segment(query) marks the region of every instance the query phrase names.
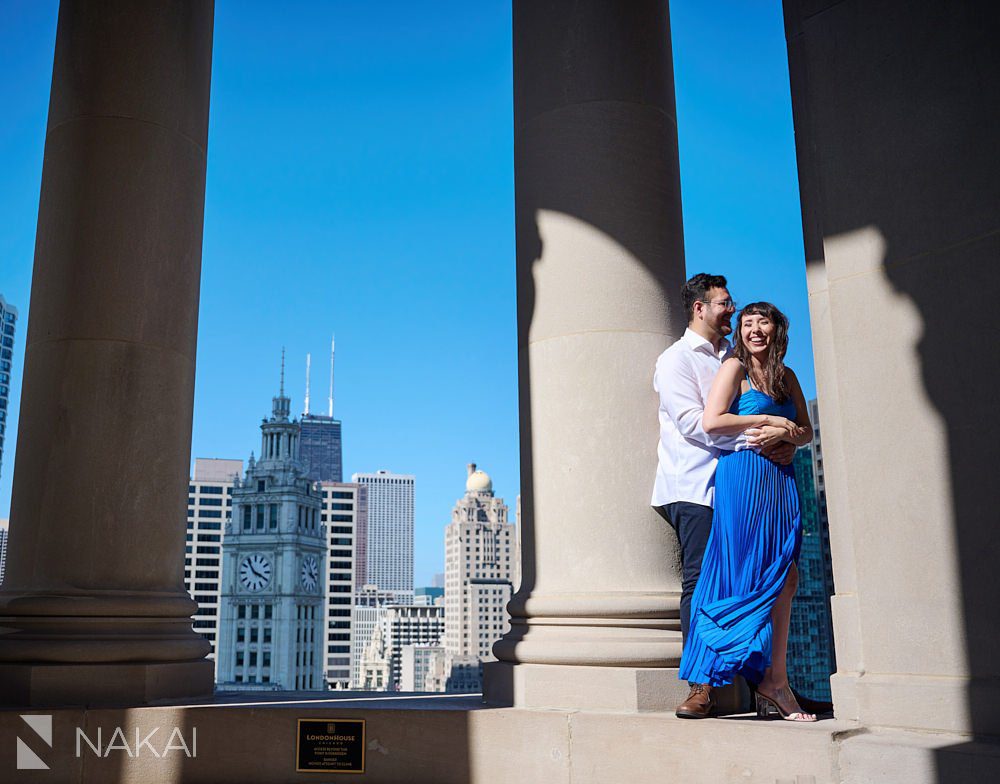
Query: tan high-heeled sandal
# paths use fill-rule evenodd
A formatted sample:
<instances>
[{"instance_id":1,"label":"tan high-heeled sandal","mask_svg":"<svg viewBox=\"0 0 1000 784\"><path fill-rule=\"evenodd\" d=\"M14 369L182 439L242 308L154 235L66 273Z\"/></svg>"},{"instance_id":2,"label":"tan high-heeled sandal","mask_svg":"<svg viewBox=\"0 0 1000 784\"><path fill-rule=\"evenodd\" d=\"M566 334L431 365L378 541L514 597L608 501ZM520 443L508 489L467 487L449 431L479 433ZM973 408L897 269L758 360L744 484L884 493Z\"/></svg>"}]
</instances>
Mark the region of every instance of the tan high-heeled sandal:
<instances>
[{"instance_id":1,"label":"tan high-heeled sandal","mask_svg":"<svg viewBox=\"0 0 1000 784\"><path fill-rule=\"evenodd\" d=\"M807 723L817 721L817 717L813 714L806 713L802 710L786 712L775 699L764 694L758 689L755 693L755 699L756 715L760 718L769 718L776 715L785 720L790 721Z\"/></svg>"}]
</instances>

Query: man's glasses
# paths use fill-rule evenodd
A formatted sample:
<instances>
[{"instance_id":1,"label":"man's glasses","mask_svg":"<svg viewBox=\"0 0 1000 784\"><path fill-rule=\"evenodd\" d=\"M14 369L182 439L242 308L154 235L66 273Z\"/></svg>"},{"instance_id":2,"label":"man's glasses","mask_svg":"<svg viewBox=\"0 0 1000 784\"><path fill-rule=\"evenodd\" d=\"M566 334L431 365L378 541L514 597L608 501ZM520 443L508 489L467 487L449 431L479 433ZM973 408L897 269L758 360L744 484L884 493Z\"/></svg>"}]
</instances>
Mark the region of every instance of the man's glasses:
<instances>
[{"instance_id":1,"label":"man's glasses","mask_svg":"<svg viewBox=\"0 0 1000 784\"><path fill-rule=\"evenodd\" d=\"M731 309L734 310L738 308L738 304L731 299L711 301L707 300L701 300L705 304L719 306L727 310Z\"/></svg>"}]
</instances>

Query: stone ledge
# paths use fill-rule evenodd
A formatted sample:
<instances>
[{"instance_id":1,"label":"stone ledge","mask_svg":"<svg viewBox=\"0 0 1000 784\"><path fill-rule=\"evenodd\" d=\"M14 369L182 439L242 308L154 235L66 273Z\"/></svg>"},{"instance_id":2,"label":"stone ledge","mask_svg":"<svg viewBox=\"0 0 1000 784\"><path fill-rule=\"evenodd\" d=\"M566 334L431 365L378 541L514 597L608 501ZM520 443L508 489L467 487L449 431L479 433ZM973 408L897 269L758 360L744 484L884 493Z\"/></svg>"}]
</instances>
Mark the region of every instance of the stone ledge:
<instances>
[{"instance_id":1,"label":"stone ledge","mask_svg":"<svg viewBox=\"0 0 1000 784\"><path fill-rule=\"evenodd\" d=\"M958 736L929 736L910 733L869 733L848 722L829 720L810 725L758 720L746 714L702 721L683 721L669 714L636 714L483 707L478 696L348 694L269 693L257 695L221 695L207 703L123 709L68 709L30 712L53 715L53 743L50 749L13 710L0 711L0 781L96 784L153 782L240 783L338 780L337 776L295 772L296 718L364 718L367 723L367 772L349 779L375 782L505 784L516 782L547 784L636 784L744 782L748 784L861 784L890 781L925 784L961 780L936 777L942 758L969 781L997 780L983 773L1000 760L995 744L970 742ZM188 757L178 750L158 758L144 748L132 759L121 749L99 758L84 744L80 758L75 753L76 726L93 739L101 727L105 746L118 725L133 749L136 729L142 738L159 726L151 744L160 751L176 726L190 747L197 735L197 756ZM15 737L20 737L51 769L35 771L15 770Z\"/></svg>"},{"instance_id":2,"label":"stone ledge","mask_svg":"<svg viewBox=\"0 0 1000 784\"><path fill-rule=\"evenodd\" d=\"M689 689L687 682L679 680L677 668L570 666L492 661L483 665L484 686L483 695L485 702L494 707L538 708L577 711L643 713L671 713L687 696ZM748 709L749 694L744 685L719 688L714 692L719 713L736 713Z\"/></svg>"},{"instance_id":3,"label":"stone ledge","mask_svg":"<svg viewBox=\"0 0 1000 784\"><path fill-rule=\"evenodd\" d=\"M41 663L37 664L0 662L0 707L20 706L37 711L45 710L41 706L81 704L86 705L116 705L145 704L182 699L195 699L211 694L214 675L214 663L205 659L193 661L138 663L115 663L69 664Z\"/></svg>"},{"instance_id":4,"label":"stone ledge","mask_svg":"<svg viewBox=\"0 0 1000 784\"><path fill-rule=\"evenodd\" d=\"M929 784L974 784L1000 781L1000 739L974 740L968 736L945 733L930 733L880 729L857 734L844 740L839 751L838 766L842 780L848 784L882 784L886 782Z\"/></svg>"}]
</instances>

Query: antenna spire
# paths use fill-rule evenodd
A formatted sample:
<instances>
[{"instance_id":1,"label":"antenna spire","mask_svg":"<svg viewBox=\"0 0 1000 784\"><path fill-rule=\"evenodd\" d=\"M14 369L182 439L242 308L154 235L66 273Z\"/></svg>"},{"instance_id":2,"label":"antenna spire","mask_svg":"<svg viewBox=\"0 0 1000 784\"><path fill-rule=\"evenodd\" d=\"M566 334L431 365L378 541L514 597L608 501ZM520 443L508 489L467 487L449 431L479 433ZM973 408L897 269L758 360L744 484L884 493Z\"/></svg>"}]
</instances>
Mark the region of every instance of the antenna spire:
<instances>
[{"instance_id":1,"label":"antenna spire","mask_svg":"<svg viewBox=\"0 0 1000 784\"><path fill-rule=\"evenodd\" d=\"M282 349L281 362L280 383L280 387L279 396L284 398L284 386L285 364L285 348L283 345Z\"/></svg>"},{"instance_id":2,"label":"antenna spire","mask_svg":"<svg viewBox=\"0 0 1000 784\"><path fill-rule=\"evenodd\" d=\"M307 353L306 364L306 380L304 404L304 414L309 414L310 398L310 376L311 354Z\"/></svg>"},{"instance_id":3,"label":"antenna spire","mask_svg":"<svg viewBox=\"0 0 1000 784\"><path fill-rule=\"evenodd\" d=\"M334 386L334 370L335 348L335 334L331 339L330 372L330 386L328 402L328 415L331 419L333 416Z\"/></svg>"},{"instance_id":4,"label":"antenna spire","mask_svg":"<svg viewBox=\"0 0 1000 784\"><path fill-rule=\"evenodd\" d=\"M280 386L279 396L272 398L272 421L288 421L290 410L290 400L285 395L284 385L285 367L285 349L283 346L282 351L281 365ZM267 451L262 449L262 454Z\"/></svg>"}]
</instances>

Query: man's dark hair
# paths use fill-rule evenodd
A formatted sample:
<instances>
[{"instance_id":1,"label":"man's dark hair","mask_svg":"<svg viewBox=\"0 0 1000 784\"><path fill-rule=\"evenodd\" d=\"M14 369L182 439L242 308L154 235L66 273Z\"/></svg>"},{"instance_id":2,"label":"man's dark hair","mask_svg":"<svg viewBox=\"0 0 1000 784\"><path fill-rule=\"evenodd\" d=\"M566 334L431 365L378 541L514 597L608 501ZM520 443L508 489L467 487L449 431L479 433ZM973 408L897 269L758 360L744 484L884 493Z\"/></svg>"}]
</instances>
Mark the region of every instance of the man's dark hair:
<instances>
[{"instance_id":1,"label":"man's dark hair","mask_svg":"<svg viewBox=\"0 0 1000 784\"><path fill-rule=\"evenodd\" d=\"M687 319L690 321L693 315L694 303L698 301L706 301L709 290L713 288L727 288L727 280L724 276L699 273L690 278L682 287L681 293Z\"/></svg>"}]
</instances>

